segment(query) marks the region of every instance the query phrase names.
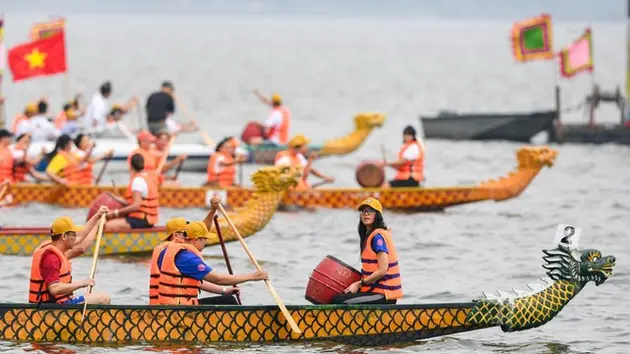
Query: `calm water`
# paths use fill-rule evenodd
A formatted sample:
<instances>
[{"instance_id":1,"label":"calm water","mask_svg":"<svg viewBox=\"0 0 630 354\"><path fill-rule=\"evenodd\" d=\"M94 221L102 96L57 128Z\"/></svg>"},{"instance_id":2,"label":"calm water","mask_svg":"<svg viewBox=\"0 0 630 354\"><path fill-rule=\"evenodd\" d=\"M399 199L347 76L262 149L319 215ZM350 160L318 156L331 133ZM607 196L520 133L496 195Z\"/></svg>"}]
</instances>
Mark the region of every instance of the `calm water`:
<instances>
[{"instance_id":1,"label":"calm water","mask_svg":"<svg viewBox=\"0 0 630 354\"><path fill-rule=\"evenodd\" d=\"M353 114L362 111L381 111L389 114L386 126L376 131L359 151L349 156L318 161L317 168L338 178L336 186L355 186L354 169L361 160L379 158L382 143L392 157L399 148L401 130L408 124L418 127L417 114L433 114L442 109L465 111L513 111L552 108L555 70L550 63L515 64L508 39L511 22L445 21L414 19L355 19L164 16L149 17L78 15L68 17L68 48L71 87L90 97L103 80L113 80L115 102L135 94L144 98L165 79L174 80L178 93L214 138L239 133L247 120L262 119L267 111L250 92L254 88L282 94L294 115L293 132L306 132L316 143L349 131ZM302 345L183 348L195 352L344 352L426 352L625 353L630 350L628 296L630 247L625 238L630 207L629 149L624 146L555 146L560 152L556 166L544 170L519 198L499 203L489 202L453 208L441 213L406 215L385 212L386 223L393 229L400 254L406 295L403 303L468 301L486 291L524 288L543 274L541 252L553 239L557 222L569 222L583 227L581 244L617 256L618 262L613 278L599 288L589 285L557 318L544 327L520 333L505 334L496 328L430 340L395 348L360 348L326 345ZM307 304L303 297L310 272L328 253L358 266L356 226L359 218L354 210L319 210L314 213L278 213L264 230L246 241L271 276L273 282L286 304ZM428 141L426 166L429 186L466 184L503 175L513 167L518 144ZM148 260L126 259L101 259L96 289L111 291L116 304L147 303ZM620 24L594 24L595 78L606 90L625 83L625 27ZM30 100L45 94L60 107L63 93L62 76L3 85L11 117ZM25 302L30 258L4 256L0 258L0 300L8 302ZM47 226L56 216L67 214L82 220L86 211L33 205L0 211L1 225ZM7 18L6 38L9 46L26 39L31 22L43 19L21 15ZM582 100L590 82L588 75L561 83L566 108ZM109 348L63 346L43 349L28 344L0 343L0 352L67 349L85 352L114 352ZM242 300L248 304L273 304L262 283L242 285ZM557 23L554 30L557 48L581 33L584 23ZM228 245L235 271L245 272L253 269L239 244ZM160 219L178 215L200 219L206 211L166 209ZM223 271L219 247L205 250L210 264ZM73 262L77 279L88 275L91 259ZM182 174L183 184L198 185L205 178L202 174ZM603 108L598 111L600 120L617 121L615 110ZM135 346L123 348L125 352L179 349ZM574 122L583 120L580 111L563 117ZM125 176L111 176L124 184ZM246 176L256 167L247 166Z\"/></svg>"}]
</instances>

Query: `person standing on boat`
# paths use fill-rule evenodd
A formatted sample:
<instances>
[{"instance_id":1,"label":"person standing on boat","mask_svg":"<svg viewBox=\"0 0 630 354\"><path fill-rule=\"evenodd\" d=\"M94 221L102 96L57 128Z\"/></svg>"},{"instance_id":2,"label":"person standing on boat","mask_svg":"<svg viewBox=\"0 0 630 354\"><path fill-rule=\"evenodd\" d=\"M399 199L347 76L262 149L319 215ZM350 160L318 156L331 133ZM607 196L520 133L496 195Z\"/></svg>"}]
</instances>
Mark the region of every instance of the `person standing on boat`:
<instances>
[{"instance_id":1,"label":"person standing on boat","mask_svg":"<svg viewBox=\"0 0 630 354\"><path fill-rule=\"evenodd\" d=\"M217 144L215 153L210 156L207 167L207 177L206 186L219 186L223 188L231 187L235 185L236 165L243 163L247 160L247 157L243 155L238 155L235 157L236 146L237 142L235 138L231 137L226 137Z\"/></svg>"},{"instance_id":2,"label":"person standing on boat","mask_svg":"<svg viewBox=\"0 0 630 354\"><path fill-rule=\"evenodd\" d=\"M402 285L399 262L392 235L385 224L382 214L383 209L381 203L376 199L370 196L359 205L360 218L358 229L360 240L362 271L362 279L354 283L344 290L345 294L336 295L333 299L333 303L338 304L393 304L403 296Z\"/></svg>"},{"instance_id":3,"label":"person standing on boat","mask_svg":"<svg viewBox=\"0 0 630 354\"><path fill-rule=\"evenodd\" d=\"M398 171L394 179L388 182L385 182L383 187L419 187L424 180L424 155L425 151L424 146L421 141L417 140L415 129L411 126L407 126L403 132L403 145L398 153L397 160L393 162L383 162L384 166L392 167Z\"/></svg>"},{"instance_id":4,"label":"person standing on boat","mask_svg":"<svg viewBox=\"0 0 630 354\"><path fill-rule=\"evenodd\" d=\"M195 305L199 304L228 305L237 305L236 299L230 294L237 292L238 288L221 288L221 296L198 299L199 290L214 292L215 284L224 285L235 285L250 281L267 280L269 275L264 271L258 271L248 274L237 275L225 274L219 274L203 261L202 251L206 244L206 240L217 238L216 234L209 232L205 223L200 221L194 221L187 224L184 231L184 243L171 243L159 254L158 263L160 271L158 293L158 303L162 305Z\"/></svg>"},{"instance_id":5,"label":"person standing on boat","mask_svg":"<svg viewBox=\"0 0 630 354\"><path fill-rule=\"evenodd\" d=\"M173 97L174 87L170 81L163 81L160 91L154 92L148 97L145 105L149 130L152 134L157 135L158 133L168 131L166 121L169 116L173 115L175 111L175 101Z\"/></svg>"},{"instance_id":6,"label":"person standing on boat","mask_svg":"<svg viewBox=\"0 0 630 354\"><path fill-rule=\"evenodd\" d=\"M147 131L140 131L137 135L138 146L128 157L127 162L130 168L132 168L131 163L131 159L135 154L139 154L143 156L144 164L144 171L148 172L152 172L156 170L158 164L155 152L154 144L156 143L157 139L154 135Z\"/></svg>"},{"instance_id":7,"label":"person standing on boat","mask_svg":"<svg viewBox=\"0 0 630 354\"><path fill-rule=\"evenodd\" d=\"M308 160L303 156L308 153L308 144L310 141L307 137L302 134L297 134L288 142L289 149L277 153L275 159L274 165L277 166L287 165L298 168L302 168L302 175L295 190L306 190L311 188L310 184L306 181L310 173L328 182L334 182L336 178L327 176L312 168L312 162L318 156L314 153L310 153Z\"/></svg>"},{"instance_id":8,"label":"person standing on boat","mask_svg":"<svg viewBox=\"0 0 630 354\"><path fill-rule=\"evenodd\" d=\"M104 228L108 231L116 231L143 228L150 228L157 224L159 215L159 206L158 177L155 171L146 171L144 167L144 157L140 154L133 154L130 161L132 175L127 188L126 198L128 205L120 209L115 209L107 214L107 222Z\"/></svg>"},{"instance_id":9,"label":"person standing on boat","mask_svg":"<svg viewBox=\"0 0 630 354\"><path fill-rule=\"evenodd\" d=\"M281 96L277 94L273 94L271 98L268 98L261 94L258 90L254 90L254 94L265 104L270 106L273 109L264 124L265 130L265 139L270 142L276 145L287 144L289 138L289 134L291 123L291 114L288 108L283 105Z\"/></svg>"},{"instance_id":10,"label":"person standing on boat","mask_svg":"<svg viewBox=\"0 0 630 354\"><path fill-rule=\"evenodd\" d=\"M91 101L86 110L84 118L84 124L86 131L94 134L98 136L101 136L113 130L117 126L107 119L112 108L111 104L109 100L112 94L112 83L108 81L99 86L99 92L92 97ZM133 97L121 108L125 111L127 111L136 104L138 100L137 97Z\"/></svg>"},{"instance_id":11,"label":"person standing on boat","mask_svg":"<svg viewBox=\"0 0 630 354\"><path fill-rule=\"evenodd\" d=\"M70 260L81 255L92 246L96 233L98 221L102 215L108 212L107 206L101 206L95 215L90 218L83 229L76 226L71 218L66 216L55 219L50 229L51 239L40 244L34 251L32 261L28 299L30 303L54 303L68 305L81 304L86 301L90 304L110 304L110 298L108 294L99 292L76 296L72 293L81 288L95 285L94 279L87 279L80 281L72 281L72 268Z\"/></svg>"}]
</instances>

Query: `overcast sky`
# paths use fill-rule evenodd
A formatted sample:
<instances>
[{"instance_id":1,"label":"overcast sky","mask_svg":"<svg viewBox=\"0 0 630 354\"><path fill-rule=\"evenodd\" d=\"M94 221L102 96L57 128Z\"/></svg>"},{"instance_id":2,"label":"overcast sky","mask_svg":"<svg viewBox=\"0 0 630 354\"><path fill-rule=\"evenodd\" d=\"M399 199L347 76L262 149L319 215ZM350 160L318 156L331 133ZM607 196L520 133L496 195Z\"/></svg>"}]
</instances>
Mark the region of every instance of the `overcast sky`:
<instances>
[{"instance_id":1,"label":"overcast sky","mask_svg":"<svg viewBox=\"0 0 630 354\"><path fill-rule=\"evenodd\" d=\"M8 13L25 13L59 15L78 13L187 14L281 14L359 16L373 15L442 17L447 18L486 18L509 19L525 18L544 12L550 13L554 19L564 21L624 21L628 12L627 5L628 0L441 0L0 0L0 9Z\"/></svg>"}]
</instances>

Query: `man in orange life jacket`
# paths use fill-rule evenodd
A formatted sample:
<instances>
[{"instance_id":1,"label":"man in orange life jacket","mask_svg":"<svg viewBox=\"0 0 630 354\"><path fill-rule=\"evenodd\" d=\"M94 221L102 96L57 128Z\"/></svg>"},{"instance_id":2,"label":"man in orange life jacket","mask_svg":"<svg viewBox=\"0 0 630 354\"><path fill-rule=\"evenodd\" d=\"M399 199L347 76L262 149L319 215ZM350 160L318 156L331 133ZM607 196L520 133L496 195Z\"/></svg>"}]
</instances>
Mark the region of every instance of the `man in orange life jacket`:
<instances>
[{"instance_id":1,"label":"man in orange life jacket","mask_svg":"<svg viewBox=\"0 0 630 354\"><path fill-rule=\"evenodd\" d=\"M236 139L232 137L226 137L216 145L216 152L212 154L208 162L207 171L207 179L206 186L218 186L225 188L235 185L236 165L246 161L247 157L243 155L238 155L234 158L237 145Z\"/></svg>"},{"instance_id":2,"label":"man in orange life jacket","mask_svg":"<svg viewBox=\"0 0 630 354\"><path fill-rule=\"evenodd\" d=\"M14 158L9 147L11 143L12 133L5 129L1 129L0 132L0 183L5 182L5 181L11 183L14 181L13 170L14 172Z\"/></svg>"},{"instance_id":3,"label":"man in orange life jacket","mask_svg":"<svg viewBox=\"0 0 630 354\"><path fill-rule=\"evenodd\" d=\"M144 171L150 172L156 170L158 164L155 152L154 144L156 143L157 139L154 135L147 131L142 131L137 134L138 148L132 151L128 157L127 162L131 169L131 159L133 155L138 154L142 155L144 159Z\"/></svg>"},{"instance_id":4,"label":"man in orange life jacket","mask_svg":"<svg viewBox=\"0 0 630 354\"><path fill-rule=\"evenodd\" d=\"M216 292L216 284L225 285L234 285L250 281L255 281L269 279L266 271L258 271L248 274L237 275L219 274L203 261L201 250L206 246L206 239L216 238L215 234L209 232L205 223L200 221L194 221L187 224L184 231L184 243L171 243L160 253L157 264L160 270L158 293L158 303L162 305L186 305L209 304L236 304L235 299L230 295L198 299L199 290ZM222 289L222 294L227 294L227 290Z\"/></svg>"},{"instance_id":5,"label":"man in orange life jacket","mask_svg":"<svg viewBox=\"0 0 630 354\"><path fill-rule=\"evenodd\" d=\"M297 134L288 142L289 149L277 153L274 164L276 166L289 165L293 167L302 167L302 176L296 187L296 190L301 190L310 189L310 184L306 181L310 173L328 182L334 182L335 178L324 175L312 167L313 160L317 157L315 153L310 153L308 160L304 156L308 151L308 143L311 141L302 134Z\"/></svg>"},{"instance_id":6,"label":"man in orange life jacket","mask_svg":"<svg viewBox=\"0 0 630 354\"><path fill-rule=\"evenodd\" d=\"M144 157L140 154L134 154L131 158L131 178L127 190L126 197L128 205L122 208L111 211L106 215L108 220L105 226L105 230L110 231L116 231L141 228L151 228L158 222L159 210L159 205L158 182L155 172L148 172L144 170Z\"/></svg>"},{"instance_id":7,"label":"man in orange life jacket","mask_svg":"<svg viewBox=\"0 0 630 354\"><path fill-rule=\"evenodd\" d=\"M93 243L97 229L99 218L108 211L107 206L101 206L95 215L90 218L83 229L76 226L70 217L61 217L56 219L51 226L51 240L44 242L37 247L33 254L28 298L30 303L53 303L73 305L82 303L86 301L90 304L110 304L109 294L97 292L79 296L74 296L73 292L81 288L96 284L94 279L87 279L77 282L72 280L72 269L70 259L82 255Z\"/></svg>"},{"instance_id":8,"label":"man in orange life jacket","mask_svg":"<svg viewBox=\"0 0 630 354\"><path fill-rule=\"evenodd\" d=\"M156 161L156 167L166 153L166 149L171 138L171 134L164 131L157 134L156 138L155 147L152 151L155 157ZM170 161L166 161L161 171L161 179L164 181L159 185L164 186L179 186L179 183L171 177L168 178L164 175L165 173L186 160L187 155L183 154L178 156Z\"/></svg>"},{"instance_id":9,"label":"man in orange life jacket","mask_svg":"<svg viewBox=\"0 0 630 354\"><path fill-rule=\"evenodd\" d=\"M422 143L416 139L416 130L411 126L407 126L403 132L403 145L398 153L397 160L393 162L384 162L384 166L392 167L398 171L394 179L384 183L383 187L419 187L424 180L424 147Z\"/></svg>"},{"instance_id":10,"label":"man in orange life jacket","mask_svg":"<svg viewBox=\"0 0 630 354\"><path fill-rule=\"evenodd\" d=\"M268 141L278 145L287 143L289 139L289 132L291 124L291 114L288 108L282 104L282 99L278 94L274 94L270 99L261 94L258 90L254 90L255 95L264 103L272 107L272 111L270 115L264 123L265 129L265 137Z\"/></svg>"},{"instance_id":11,"label":"man in orange life jacket","mask_svg":"<svg viewBox=\"0 0 630 354\"><path fill-rule=\"evenodd\" d=\"M44 174L36 170L35 167L42 159L45 154L45 149L38 157L30 158L26 155L31 142L31 138L29 132L16 137L16 143L10 146L9 147L14 159L13 175L15 184L16 183L26 182L26 175L31 175L35 180L42 181L49 181L49 178Z\"/></svg>"}]
</instances>

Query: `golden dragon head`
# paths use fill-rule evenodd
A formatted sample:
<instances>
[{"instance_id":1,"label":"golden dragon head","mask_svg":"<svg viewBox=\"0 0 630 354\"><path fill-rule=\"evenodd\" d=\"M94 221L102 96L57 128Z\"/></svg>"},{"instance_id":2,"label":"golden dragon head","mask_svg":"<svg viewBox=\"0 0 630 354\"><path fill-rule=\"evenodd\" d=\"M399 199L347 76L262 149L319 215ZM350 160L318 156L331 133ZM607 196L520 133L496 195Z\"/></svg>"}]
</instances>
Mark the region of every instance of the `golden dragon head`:
<instances>
[{"instance_id":1,"label":"golden dragon head","mask_svg":"<svg viewBox=\"0 0 630 354\"><path fill-rule=\"evenodd\" d=\"M281 192L286 190L292 186L296 186L301 175L300 169L288 166L269 166L258 169L252 176L252 180L254 184L256 192Z\"/></svg>"},{"instance_id":2,"label":"golden dragon head","mask_svg":"<svg viewBox=\"0 0 630 354\"><path fill-rule=\"evenodd\" d=\"M355 128L358 130L366 130L366 129L370 130L376 127L381 127L384 123L386 119L384 115L379 113L371 113L363 112L357 114L354 118Z\"/></svg>"},{"instance_id":3,"label":"golden dragon head","mask_svg":"<svg viewBox=\"0 0 630 354\"><path fill-rule=\"evenodd\" d=\"M519 166L518 165L519 169L534 168L541 168L545 166L549 167L553 165L558 154L557 151L546 146L538 147L527 146L520 148L517 152L517 158Z\"/></svg>"}]
</instances>

